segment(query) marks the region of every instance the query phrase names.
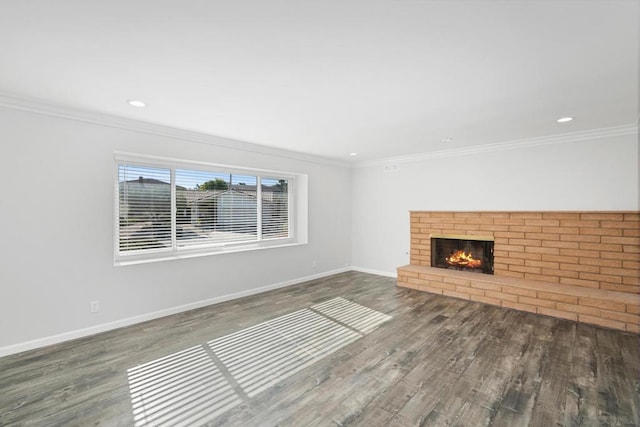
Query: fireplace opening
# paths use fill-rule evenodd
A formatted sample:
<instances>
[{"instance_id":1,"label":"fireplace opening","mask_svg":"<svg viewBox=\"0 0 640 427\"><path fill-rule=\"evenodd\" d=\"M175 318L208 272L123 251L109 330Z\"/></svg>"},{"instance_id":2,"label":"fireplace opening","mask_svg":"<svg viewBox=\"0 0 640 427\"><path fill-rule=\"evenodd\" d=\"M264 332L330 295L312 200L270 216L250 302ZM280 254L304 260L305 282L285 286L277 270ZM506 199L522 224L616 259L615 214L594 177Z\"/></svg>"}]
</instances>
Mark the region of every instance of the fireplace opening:
<instances>
[{"instance_id":1,"label":"fireplace opening","mask_svg":"<svg viewBox=\"0 0 640 427\"><path fill-rule=\"evenodd\" d=\"M494 270L494 255L493 257L494 243L493 238L488 237L464 236L441 236L433 235L431 238L431 266L434 267L474 272L488 274L493 274Z\"/></svg>"}]
</instances>

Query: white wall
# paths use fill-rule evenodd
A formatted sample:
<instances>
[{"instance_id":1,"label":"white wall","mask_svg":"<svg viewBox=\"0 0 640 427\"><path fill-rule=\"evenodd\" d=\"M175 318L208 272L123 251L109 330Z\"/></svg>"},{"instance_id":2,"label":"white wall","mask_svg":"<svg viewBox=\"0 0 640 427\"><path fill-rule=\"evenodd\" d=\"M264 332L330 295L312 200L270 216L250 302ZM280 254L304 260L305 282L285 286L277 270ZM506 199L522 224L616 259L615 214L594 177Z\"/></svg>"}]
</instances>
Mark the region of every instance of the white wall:
<instances>
[{"instance_id":1,"label":"white wall","mask_svg":"<svg viewBox=\"0 0 640 427\"><path fill-rule=\"evenodd\" d=\"M491 152L400 163L398 172L385 173L382 165L350 169L328 164L194 142L0 107L0 138L2 145L0 176L4 185L0 202L0 231L4 246L0 260L0 356L6 354L140 320L198 304L302 280L353 266L357 269L394 275L396 267L408 263L409 210L638 210L638 144L636 135ZM309 182L309 245L117 267L113 267L113 151L121 151L308 174ZM90 314L89 302L93 300L100 300L101 312ZM220 139L226 146L232 141Z\"/></svg>"},{"instance_id":2,"label":"white wall","mask_svg":"<svg viewBox=\"0 0 640 427\"><path fill-rule=\"evenodd\" d=\"M528 210L638 210L638 143L637 134L616 137L464 155L401 163L397 172L385 173L382 165L358 168L352 171L353 214L353 265L364 270L376 271L395 275L395 268L409 263L409 210L467 210L471 211Z\"/></svg>"},{"instance_id":3,"label":"white wall","mask_svg":"<svg viewBox=\"0 0 640 427\"><path fill-rule=\"evenodd\" d=\"M96 331L187 305L280 284L295 282L307 277L325 274L351 265L350 226L350 170L320 162L293 159L194 142L0 107L0 140L2 144L0 176L3 187L0 203L0 233L4 249L0 261L0 355ZM309 244L305 245L118 267L113 267L113 151L122 151L241 166L308 174L309 204ZM91 314L89 303L93 300L100 300L100 313Z\"/></svg>"}]
</instances>

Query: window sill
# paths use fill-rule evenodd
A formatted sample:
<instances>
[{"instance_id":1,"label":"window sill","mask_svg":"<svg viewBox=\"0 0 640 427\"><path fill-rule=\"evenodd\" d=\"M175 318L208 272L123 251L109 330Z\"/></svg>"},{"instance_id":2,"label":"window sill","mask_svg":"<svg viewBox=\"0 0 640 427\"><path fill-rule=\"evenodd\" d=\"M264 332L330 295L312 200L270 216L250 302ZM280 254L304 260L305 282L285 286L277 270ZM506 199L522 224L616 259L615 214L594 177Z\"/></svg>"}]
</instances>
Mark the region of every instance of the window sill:
<instances>
[{"instance_id":1,"label":"window sill","mask_svg":"<svg viewBox=\"0 0 640 427\"><path fill-rule=\"evenodd\" d=\"M123 266L175 260L226 254L284 247L299 246L307 244L307 242L298 242L287 239L286 241L274 242L264 243L266 242L231 246L225 246L209 247L205 249L183 249L178 251L162 253L122 256L117 257L114 261L114 266L118 267Z\"/></svg>"}]
</instances>

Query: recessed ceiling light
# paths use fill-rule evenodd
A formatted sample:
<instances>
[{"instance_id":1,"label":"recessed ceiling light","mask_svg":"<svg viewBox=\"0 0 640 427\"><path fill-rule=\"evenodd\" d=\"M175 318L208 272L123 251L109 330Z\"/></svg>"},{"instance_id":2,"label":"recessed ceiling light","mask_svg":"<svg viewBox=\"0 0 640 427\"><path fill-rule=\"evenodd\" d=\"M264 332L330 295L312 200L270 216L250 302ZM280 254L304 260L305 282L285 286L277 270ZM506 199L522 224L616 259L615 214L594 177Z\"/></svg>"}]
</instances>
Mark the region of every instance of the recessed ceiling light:
<instances>
[{"instance_id":1,"label":"recessed ceiling light","mask_svg":"<svg viewBox=\"0 0 640 427\"><path fill-rule=\"evenodd\" d=\"M573 120L573 117L562 117L556 120L558 121L556 122L560 123L564 123L569 122Z\"/></svg>"},{"instance_id":2,"label":"recessed ceiling light","mask_svg":"<svg viewBox=\"0 0 640 427\"><path fill-rule=\"evenodd\" d=\"M357 153L353 152L349 153L350 156L357 156Z\"/></svg>"},{"instance_id":3,"label":"recessed ceiling light","mask_svg":"<svg viewBox=\"0 0 640 427\"><path fill-rule=\"evenodd\" d=\"M448 143L452 142L452 138L443 138L439 140L441 141L440 142L444 143Z\"/></svg>"},{"instance_id":4,"label":"recessed ceiling light","mask_svg":"<svg viewBox=\"0 0 640 427\"><path fill-rule=\"evenodd\" d=\"M145 107L146 105L144 102L136 100L127 100L127 103L132 106L137 107Z\"/></svg>"}]
</instances>

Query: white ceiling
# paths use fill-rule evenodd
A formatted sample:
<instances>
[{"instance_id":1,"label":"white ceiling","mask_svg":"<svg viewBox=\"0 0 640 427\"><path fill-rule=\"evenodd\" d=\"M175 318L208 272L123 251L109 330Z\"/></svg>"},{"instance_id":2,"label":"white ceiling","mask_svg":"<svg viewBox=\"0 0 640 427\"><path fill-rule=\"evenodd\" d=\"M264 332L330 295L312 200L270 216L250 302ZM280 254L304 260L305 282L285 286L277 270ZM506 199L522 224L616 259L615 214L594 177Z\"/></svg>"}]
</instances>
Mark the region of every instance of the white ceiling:
<instances>
[{"instance_id":1,"label":"white ceiling","mask_svg":"<svg viewBox=\"0 0 640 427\"><path fill-rule=\"evenodd\" d=\"M269 1L265 0L5 0L0 10L0 92L32 98L73 108L114 115L347 161L364 161L610 127L637 124L638 107L638 1L541 1L316 0ZM147 102L145 109L128 106L127 98ZM576 116L574 121L560 126L555 120L564 115ZM453 138L452 144L442 144L441 138Z\"/></svg>"}]
</instances>

